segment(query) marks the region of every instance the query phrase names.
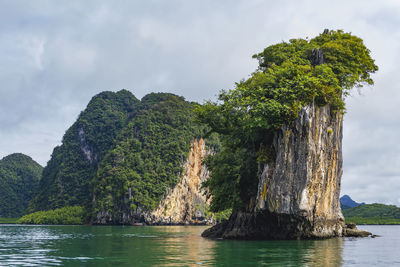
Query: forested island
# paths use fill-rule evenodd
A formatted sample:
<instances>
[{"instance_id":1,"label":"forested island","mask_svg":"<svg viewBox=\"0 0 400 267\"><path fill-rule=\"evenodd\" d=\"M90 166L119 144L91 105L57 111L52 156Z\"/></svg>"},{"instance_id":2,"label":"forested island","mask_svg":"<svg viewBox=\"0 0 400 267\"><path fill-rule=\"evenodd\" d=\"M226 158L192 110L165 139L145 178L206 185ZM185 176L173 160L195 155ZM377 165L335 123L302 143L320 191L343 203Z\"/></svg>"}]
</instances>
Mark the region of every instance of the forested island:
<instances>
[{"instance_id":1,"label":"forested island","mask_svg":"<svg viewBox=\"0 0 400 267\"><path fill-rule=\"evenodd\" d=\"M139 100L130 91L103 92L93 97L76 121L65 133L61 145L55 148L47 165L43 168L34 164L29 169L32 183L24 196L21 208L7 206L7 211L1 210L0 217L19 217L25 213L18 223L49 224L75 224L146 225L218 224L203 234L208 237L239 238L287 239L341 236L346 234L345 221L339 204L340 184L342 172L342 123L346 98L353 88L374 83L370 75L378 69L360 37L342 31L326 30L313 39L295 39L269 46L252 57L259 61L259 67L249 79L238 82L233 90L221 91L218 101L201 104L186 101L183 97L167 93L151 93ZM1 183L11 184L9 177L10 168L0 165Z\"/></svg>"}]
</instances>

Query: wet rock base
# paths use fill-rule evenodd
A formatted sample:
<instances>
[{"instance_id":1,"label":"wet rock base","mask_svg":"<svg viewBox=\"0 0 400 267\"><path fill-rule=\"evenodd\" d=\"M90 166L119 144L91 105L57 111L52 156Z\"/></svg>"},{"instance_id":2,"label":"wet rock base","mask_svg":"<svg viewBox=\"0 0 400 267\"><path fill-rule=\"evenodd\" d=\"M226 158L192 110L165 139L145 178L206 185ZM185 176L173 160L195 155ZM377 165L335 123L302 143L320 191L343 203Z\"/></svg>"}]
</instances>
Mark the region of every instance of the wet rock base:
<instances>
[{"instance_id":1,"label":"wet rock base","mask_svg":"<svg viewBox=\"0 0 400 267\"><path fill-rule=\"evenodd\" d=\"M351 237L366 237L370 236L372 237L376 237L376 235L372 235L372 233L363 230L357 229L356 224L352 223L348 223L350 224L347 224L344 232L344 236Z\"/></svg>"},{"instance_id":2,"label":"wet rock base","mask_svg":"<svg viewBox=\"0 0 400 267\"><path fill-rule=\"evenodd\" d=\"M356 228L355 224L349 224L345 226L343 220L314 220L312 223L304 217L284 214L275 214L263 211L264 212L250 213L239 212L232 214L230 219L214 226L206 230L202 233L202 237L211 238L236 239L253 240L282 240L305 239L316 239L347 236L352 237L367 237L372 234L366 231L360 230Z\"/></svg>"},{"instance_id":3,"label":"wet rock base","mask_svg":"<svg viewBox=\"0 0 400 267\"><path fill-rule=\"evenodd\" d=\"M312 223L304 217L300 216L285 214L276 214L263 211L262 212L250 213L239 212L232 214L229 220L216 225L208 229L202 233L202 237L213 238L236 239L261 240L279 240L302 239L311 239L343 236L344 226L344 222L339 220L334 221L332 220L316 220Z\"/></svg>"}]
</instances>

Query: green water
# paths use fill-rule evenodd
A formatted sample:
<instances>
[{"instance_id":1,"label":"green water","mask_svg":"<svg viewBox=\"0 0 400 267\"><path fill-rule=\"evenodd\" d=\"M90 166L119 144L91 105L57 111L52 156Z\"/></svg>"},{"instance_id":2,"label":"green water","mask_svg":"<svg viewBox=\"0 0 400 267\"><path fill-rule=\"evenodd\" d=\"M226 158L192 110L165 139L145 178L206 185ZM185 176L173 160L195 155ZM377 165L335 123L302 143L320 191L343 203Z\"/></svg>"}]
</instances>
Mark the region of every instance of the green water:
<instances>
[{"instance_id":1,"label":"green water","mask_svg":"<svg viewBox=\"0 0 400 267\"><path fill-rule=\"evenodd\" d=\"M139 227L107 226L38 226L0 225L0 266L116 266L278 266L365 266L369 265L380 266L400 265L400 226L369 226L361 227L383 236L378 238L366 238L362 239L340 238L326 240L308 241L244 241L210 240L200 237L201 232L207 227L191 226Z\"/></svg>"}]
</instances>

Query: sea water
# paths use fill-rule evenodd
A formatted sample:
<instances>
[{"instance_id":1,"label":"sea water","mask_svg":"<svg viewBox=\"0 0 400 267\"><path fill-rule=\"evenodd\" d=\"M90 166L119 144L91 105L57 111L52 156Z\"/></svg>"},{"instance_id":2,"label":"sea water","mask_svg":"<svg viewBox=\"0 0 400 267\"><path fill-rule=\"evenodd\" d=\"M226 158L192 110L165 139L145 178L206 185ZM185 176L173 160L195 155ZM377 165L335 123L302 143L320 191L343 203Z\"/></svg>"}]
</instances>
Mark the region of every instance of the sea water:
<instances>
[{"instance_id":1,"label":"sea water","mask_svg":"<svg viewBox=\"0 0 400 267\"><path fill-rule=\"evenodd\" d=\"M201 234L207 227L203 226L49 226L0 225L0 266L400 266L400 226L358 226L380 236L375 238L336 238L323 240L281 241L248 241L214 240L202 238Z\"/></svg>"}]
</instances>

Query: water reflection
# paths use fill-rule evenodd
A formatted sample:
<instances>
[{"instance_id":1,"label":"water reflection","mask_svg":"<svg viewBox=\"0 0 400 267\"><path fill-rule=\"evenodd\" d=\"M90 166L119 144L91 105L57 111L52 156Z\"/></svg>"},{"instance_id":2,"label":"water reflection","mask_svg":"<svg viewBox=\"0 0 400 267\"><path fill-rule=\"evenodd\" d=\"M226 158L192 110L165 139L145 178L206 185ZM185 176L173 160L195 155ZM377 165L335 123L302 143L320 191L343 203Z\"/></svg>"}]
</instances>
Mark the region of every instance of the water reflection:
<instances>
[{"instance_id":1,"label":"water reflection","mask_svg":"<svg viewBox=\"0 0 400 267\"><path fill-rule=\"evenodd\" d=\"M163 241L160 247L160 252L157 256L159 262L164 266L175 266L207 264L215 263L214 253L209 253L213 251L217 242L205 239L200 236L200 231L204 229L203 227L200 229L197 227L189 227L174 226L170 227L160 227L159 230L163 232L168 232L169 234Z\"/></svg>"},{"instance_id":2,"label":"water reflection","mask_svg":"<svg viewBox=\"0 0 400 267\"><path fill-rule=\"evenodd\" d=\"M199 236L205 227L184 226L170 227L120 227L60 226L1 226L0 231L0 265L39 266L59 265L78 266L192 266L200 265L207 266L320 266L341 266L343 262L342 255L344 239L335 239L311 241L234 241L205 239Z\"/></svg>"},{"instance_id":3,"label":"water reflection","mask_svg":"<svg viewBox=\"0 0 400 267\"><path fill-rule=\"evenodd\" d=\"M249 266L261 266L265 265L272 266L342 266L342 261L343 239L337 237L337 239L306 241L222 241L216 242L215 255L215 261L219 263L219 266L239 266L244 263Z\"/></svg>"},{"instance_id":4,"label":"water reflection","mask_svg":"<svg viewBox=\"0 0 400 267\"><path fill-rule=\"evenodd\" d=\"M308 248L308 252L304 258L310 262L310 266L341 266L343 263L343 243L344 239L340 238L335 238L333 239L324 240L308 241L313 244Z\"/></svg>"}]
</instances>

